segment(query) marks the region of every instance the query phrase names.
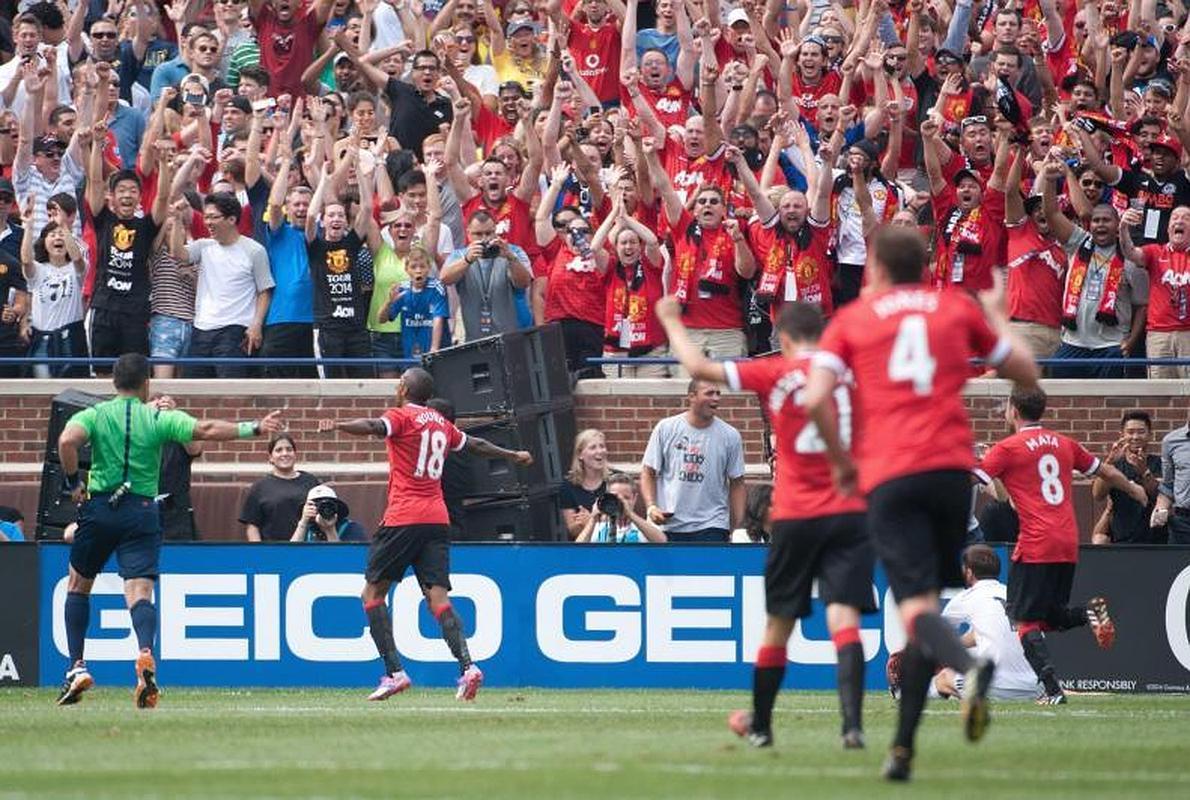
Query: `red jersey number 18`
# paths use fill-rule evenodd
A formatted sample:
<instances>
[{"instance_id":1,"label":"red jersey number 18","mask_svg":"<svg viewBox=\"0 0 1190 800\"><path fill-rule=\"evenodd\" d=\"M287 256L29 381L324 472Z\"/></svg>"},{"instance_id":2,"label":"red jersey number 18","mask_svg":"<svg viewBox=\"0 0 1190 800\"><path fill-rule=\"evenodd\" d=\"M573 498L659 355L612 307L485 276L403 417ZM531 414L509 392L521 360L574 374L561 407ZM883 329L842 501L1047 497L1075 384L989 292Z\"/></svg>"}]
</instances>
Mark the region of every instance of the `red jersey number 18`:
<instances>
[{"instance_id":1,"label":"red jersey number 18","mask_svg":"<svg viewBox=\"0 0 1190 800\"><path fill-rule=\"evenodd\" d=\"M420 478L427 477L434 480L440 479L446 457L447 437L444 431L424 429L421 434L417 465L413 477Z\"/></svg>"},{"instance_id":2,"label":"red jersey number 18","mask_svg":"<svg viewBox=\"0 0 1190 800\"><path fill-rule=\"evenodd\" d=\"M932 393L936 362L930 353L926 318L922 315L908 315L901 320L889 359L888 368L888 379L895 382L912 381L915 394L926 397Z\"/></svg>"}]
</instances>

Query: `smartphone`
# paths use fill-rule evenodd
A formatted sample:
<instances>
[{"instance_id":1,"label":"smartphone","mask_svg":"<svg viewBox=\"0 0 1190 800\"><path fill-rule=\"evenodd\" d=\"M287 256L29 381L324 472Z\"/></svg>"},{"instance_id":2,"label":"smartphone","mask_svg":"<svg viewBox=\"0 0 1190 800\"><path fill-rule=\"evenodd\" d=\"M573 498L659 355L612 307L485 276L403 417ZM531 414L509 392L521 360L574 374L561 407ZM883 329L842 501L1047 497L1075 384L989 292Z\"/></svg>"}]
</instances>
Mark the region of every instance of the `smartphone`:
<instances>
[{"instance_id":1,"label":"smartphone","mask_svg":"<svg viewBox=\"0 0 1190 800\"><path fill-rule=\"evenodd\" d=\"M265 111L270 110L276 107L276 100L271 97L262 100L254 101L252 104L253 111Z\"/></svg>"},{"instance_id":2,"label":"smartphone","mask_svg":"<svg viewBox=\"0 0 1190 800\"><path fill-rule=\"evenodd\" d=\"M191 105L205 105L206 98L204 94L200 93L192 93L188 92L183 97L183 103Z\"/></svg>"}]
</instances>

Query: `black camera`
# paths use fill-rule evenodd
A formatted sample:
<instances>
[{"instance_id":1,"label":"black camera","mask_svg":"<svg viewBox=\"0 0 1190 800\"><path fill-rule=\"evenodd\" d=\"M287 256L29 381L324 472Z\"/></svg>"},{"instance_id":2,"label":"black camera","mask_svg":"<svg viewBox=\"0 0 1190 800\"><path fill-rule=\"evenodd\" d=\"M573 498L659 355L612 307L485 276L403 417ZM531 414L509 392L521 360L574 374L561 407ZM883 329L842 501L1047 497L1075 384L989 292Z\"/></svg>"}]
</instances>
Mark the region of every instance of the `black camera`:
<instances>
[{"instance_id":1,"label":"black camera","mask_svg":"<svg viewBox=\"0 0 1190 800\"><path fill-rule=\"evenodd\" d=\"M597 508L599 512L610 517L618 517L622 515L624 509L621 499L614 493L607 492L599 496L596 503Z\"/></svg>"},{"instance_id":2,"label":"black camera","mask_svg":"<svg viewBox=\"0 0 1190 800\"><path fill-rule=\"evenodd\" d=\"M485 259L495 259L500 255L501 249L497 243L491 242L486 242L480 256Z\"/></svg>"},{"instance_id":3,"label":"black camera","mask_svg":"<svg viewBox=\"0 0 1190 800\"><path fill-rule=\"evenodd\" d=\"M315 501L316 510L318 517L328 521L333 519L337 516L338 510L338 501L333 498L320 498Z\"/></svg>"}]
</instances>

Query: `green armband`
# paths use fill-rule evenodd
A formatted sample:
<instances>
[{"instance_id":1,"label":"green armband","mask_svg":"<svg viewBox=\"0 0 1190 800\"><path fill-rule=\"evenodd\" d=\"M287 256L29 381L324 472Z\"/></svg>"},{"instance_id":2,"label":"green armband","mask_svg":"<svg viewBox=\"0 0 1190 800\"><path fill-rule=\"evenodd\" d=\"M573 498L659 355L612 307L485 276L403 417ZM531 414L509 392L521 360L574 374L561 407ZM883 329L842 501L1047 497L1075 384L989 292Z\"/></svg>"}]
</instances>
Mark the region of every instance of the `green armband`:
<instances>
[{"instance_id":1,"label":"green armband","mask_svg":"<svg viewBox=\"0 0 1190 800\"><path fill-rule=\"evenodd\" d=\"M246 422L239 422L237 426L237 437L242 439L245 438L251 438L259 434L259 423L248 421Z\"/></svg>"}]
</instances>

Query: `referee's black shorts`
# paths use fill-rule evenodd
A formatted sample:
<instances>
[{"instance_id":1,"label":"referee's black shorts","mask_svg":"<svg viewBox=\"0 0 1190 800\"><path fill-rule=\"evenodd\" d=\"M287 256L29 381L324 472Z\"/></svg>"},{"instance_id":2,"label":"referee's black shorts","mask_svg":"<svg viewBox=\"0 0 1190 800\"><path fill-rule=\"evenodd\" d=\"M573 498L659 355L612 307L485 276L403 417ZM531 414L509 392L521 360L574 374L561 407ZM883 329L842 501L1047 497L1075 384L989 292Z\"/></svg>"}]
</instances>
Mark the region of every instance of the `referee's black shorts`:
<instances>
[{"instance_id":1,"label":"referee's black shorts","mask_svg":"<svg viewBox=\"0 0 1190 800\"><path fill-rule=\"evenodd\" d=\"M400 526L381 526L376 532L370 545L365 576L368 583L379 583L383 581L399 582L411 565L419 584L423 587L438 586L450 590L449 526L437 524L417 524Z\"/></svg>"},{"instance_id":2,"label":"referee's black shorts","mask_svg":"<svg viewBox=\"0 0 1190 800\"><path fill-rule=\"evenodd\" d=\"M788 618L801 618L810 615L813 580L818 579L820 600L825 604L839 603L857 608L864 613L876 610L873 583L874 553L864 525L864 513L851 513L796 520L775 521L765 569L766 607L768 614Z\"/></svg>"},{"instance_id":3,"label":"referee's black shorts","mask_svg":"<svg viewBox=\"0 0 1190 800\"><path fill-rule=\"evenodd\" d=\"M903 599L962 585L961 556L966 543L971 493L971 474L964 470L935 470L892 479L873 488L868 496L867 525L878 557L884 565L895 600L900 603Z\"/></svg>"},{"instance_id":4,"label":"referee's black shorts","mask_svg":"<svg viewBox=\"0 0 1190 800\"><path fill-rule=\"evenodd\" d=\"M70 553L70 564L83 578L94 579L114 552L116 556L119 574L123 579L154 578L159 574L159 557L162 538L162 531L158 505L153 498L130 494L124 496L114 509L109 506L109 494L97 494L86 501L80 508L77 529Z\"/></svg>"},{"instance_id":5,"label":"referee's black shorts","mask_svg":"<svg viewBox=\"0 0 1190 800\"><path fill-rule=\"evenodd\" d=\"M1010 620L1017 622L1048 622L1060 629L1067 626L1056 624L1064 617L1071 593L1076 566L1073 562L1029 563L1013 561L1009 569L1006 598L1006 610Z\"/></svg>"}]
</instances>

